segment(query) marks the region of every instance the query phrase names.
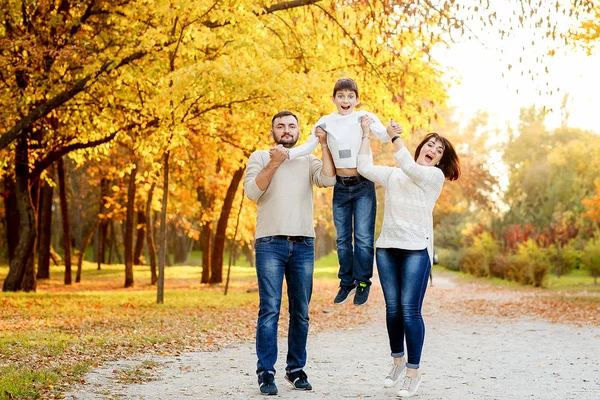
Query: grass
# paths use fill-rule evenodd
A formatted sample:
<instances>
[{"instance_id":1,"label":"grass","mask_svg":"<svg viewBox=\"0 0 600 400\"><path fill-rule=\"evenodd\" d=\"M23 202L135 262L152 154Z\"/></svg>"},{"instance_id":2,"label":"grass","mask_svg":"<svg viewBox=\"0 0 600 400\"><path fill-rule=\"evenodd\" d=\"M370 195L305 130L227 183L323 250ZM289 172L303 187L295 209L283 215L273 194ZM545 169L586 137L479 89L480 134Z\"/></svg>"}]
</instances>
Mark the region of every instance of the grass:
<instances>
[{"instance_id":1,"label":"grass","mask_svg":"<svg viewBox=\"0 0 600 400\"><path fill-rule=\"evenodd\" d=\"M100 271L94 263L83 262L82 282L64 286L64 267L51 266L51 279L38 281L37 292L0 293L0 400L11 399L60 398L69 385L80 380L85 373L107 360L127 358L133 354L171 354L183 351L212 350L229 343L253 339L258 299L255 269L244 263L232 267L228 295L224 296L224 284L208 285L200 283L202 268L197 266L174 266L165 268L165 304L156 304L156 286L150 285L150 272L148 267L134 267L135 287L124 289L124 265L103 265ZM315 304L330 302L337 287L337 259L335 254L319 260L315 269L315 279L321 285L312 297ZM144 365L133 370L120 373L117 379L122 381L150 379L149 372L152 366ZM0 265L0 284L8 273L8 265ZM317 326L322 315L317 314L315 320ZM226 266L223 271L225 281L227 272Z\"/></svg>"}]
</instances>

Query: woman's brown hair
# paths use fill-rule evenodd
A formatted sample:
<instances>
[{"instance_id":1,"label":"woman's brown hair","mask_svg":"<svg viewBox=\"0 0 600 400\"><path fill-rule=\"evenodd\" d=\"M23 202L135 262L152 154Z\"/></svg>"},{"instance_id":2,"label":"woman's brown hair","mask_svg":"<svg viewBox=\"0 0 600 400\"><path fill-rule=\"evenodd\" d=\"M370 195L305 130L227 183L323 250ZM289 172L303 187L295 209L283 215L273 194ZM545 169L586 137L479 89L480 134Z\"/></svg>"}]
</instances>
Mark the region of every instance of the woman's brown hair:
<instances>
[{"instance_id":1,"label":"woman's brown hair","mask_svg":"<svg viewBox=\"0 0 600 400\"><path fill-rule=\"evenodd\" d=\"M444 137L434 132L427 134L417 147L414 156L414 160L416 161L424 144L432 139L441 142L444 147L444 151L442 157L436 167L440 168L448 180L452 181L457 179L461 176L460 162L457 154L452 144Z\"/></svg>"}]
</instances>

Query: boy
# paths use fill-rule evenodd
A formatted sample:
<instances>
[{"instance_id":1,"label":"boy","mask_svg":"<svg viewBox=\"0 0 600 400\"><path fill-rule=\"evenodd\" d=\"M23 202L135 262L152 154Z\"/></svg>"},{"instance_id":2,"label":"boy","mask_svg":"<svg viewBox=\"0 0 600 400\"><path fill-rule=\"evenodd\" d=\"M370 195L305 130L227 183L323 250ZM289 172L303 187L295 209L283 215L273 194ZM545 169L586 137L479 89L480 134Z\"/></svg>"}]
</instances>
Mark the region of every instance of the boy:
<instances>
[{"instance_id":1,"label":"boy","mask_svg":"<svg viewBox=\"0 0 600 400\"><path fill-rule=\"evenodd\" d=\"M322 117L316 124L308 141L304 144L289 150L289 159L312 153L320 141L315 134L327 133L327 144L322 146L329 147L336 169L336 183L333 196L333 216L337 234L336 242L340 267L338 275L340 282L340 287L333 304L343 304L354 294L354 305L365 305L368 299L373 272L374 250L374 235L376 212L376 196L374 183L359 175L357 171L357 156L362 140L361 118L368 116L374 121L369 128L381 141L389 142L390 140L383 125L375 115L362 111L354 112L355 108L359 102L358 86L351 78L342 78L337 81L334 87L332 101L338 111Z\"/></svg>"}]
</instances>

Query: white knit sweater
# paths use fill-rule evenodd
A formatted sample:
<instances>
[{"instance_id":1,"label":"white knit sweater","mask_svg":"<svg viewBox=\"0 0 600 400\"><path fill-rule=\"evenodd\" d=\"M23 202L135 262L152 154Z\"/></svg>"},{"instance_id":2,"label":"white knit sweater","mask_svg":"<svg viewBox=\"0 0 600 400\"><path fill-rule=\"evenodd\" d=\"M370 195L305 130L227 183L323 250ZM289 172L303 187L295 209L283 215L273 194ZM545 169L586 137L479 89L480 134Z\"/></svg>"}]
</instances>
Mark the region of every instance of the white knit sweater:
<instances>
[{"instance_id":1,"label":"white knit sweater","mask_svg":"<svg viewBox=\"0 0 600 400\"><path fill-rule=\"evenodd\" d=\"M433 221L432 212L443 186L445 177L442 171L436 167L418 165L405 147L393 155L400 168L395 167L373 166L372 154L358 154L358 172L365 178L386 187L384 217L381 233L376 243L377 248L396 248L410 250L419 250L427 248L431 264L433 264Z\"/></svg>"}]
</instances>

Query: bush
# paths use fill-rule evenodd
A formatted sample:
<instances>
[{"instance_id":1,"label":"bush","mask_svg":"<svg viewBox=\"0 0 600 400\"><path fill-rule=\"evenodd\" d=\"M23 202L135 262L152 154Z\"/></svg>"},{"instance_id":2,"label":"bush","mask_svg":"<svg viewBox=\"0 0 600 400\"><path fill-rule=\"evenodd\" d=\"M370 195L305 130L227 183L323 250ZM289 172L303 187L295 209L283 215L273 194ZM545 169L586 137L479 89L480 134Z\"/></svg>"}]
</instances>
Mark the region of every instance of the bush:
<instances>
[{"instance_id":1,"label":"bush","mask_svg":"<svg viewBox=\"0 0 600 400\"><path fill-rule=\"evenodd\" d=\"M460 271L460 264L462 257L462 252L458 250L443 248L439 248L441 249L436 249L436 253L439 259L439 264L450 270L456 271Z\"/></svg>"},{"instance_id":2,"label":"bush","mask_svg":"<svg viewBox=\"0 0 600 400\"><path fill-rule=\"evenodd\" d=\"M551 259L556 257L556 249L552 246L545 248L540 248L534 240L529 239L525 242L518 245L518 250L516 254L510 258L508 274L508 278L524 284L529 284L538 287L543 285Z\"/></svg>"},{"instance_id":3,"label":"bush","mask_svg":"<svg viewBox=\"0 0 600 400\"><path fill-rule=\"evenodd\" d=\"M585 269L589 271L594 278L594 284L597 284L597 278L600 274L600 237L595 237L586 244L582 257L583 264Z\"/></svg>"},{"instance_id":4,"label":"bush","mask_svg":"<svg viewBox=\"0 0 600 400\"><path fill-rule=\"evenodd\" d=\"M465 250L465 255L460 265L462 271L478 276L483 276L488 277L492 276L491 269L492 262L494 261L498 253L498 244L488 232L484 232L479 236L475 237L471 246Z\"/></svg>"}]
</instances>

